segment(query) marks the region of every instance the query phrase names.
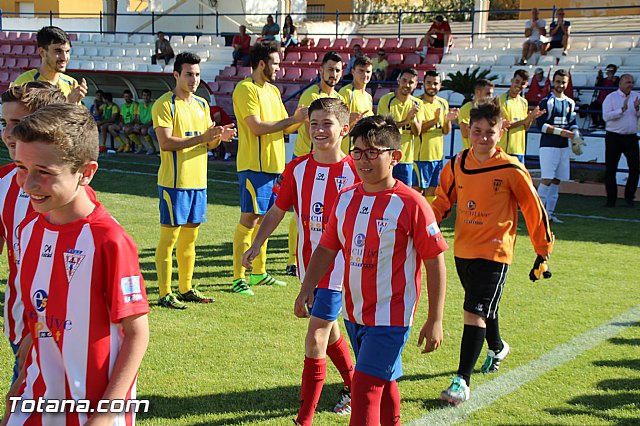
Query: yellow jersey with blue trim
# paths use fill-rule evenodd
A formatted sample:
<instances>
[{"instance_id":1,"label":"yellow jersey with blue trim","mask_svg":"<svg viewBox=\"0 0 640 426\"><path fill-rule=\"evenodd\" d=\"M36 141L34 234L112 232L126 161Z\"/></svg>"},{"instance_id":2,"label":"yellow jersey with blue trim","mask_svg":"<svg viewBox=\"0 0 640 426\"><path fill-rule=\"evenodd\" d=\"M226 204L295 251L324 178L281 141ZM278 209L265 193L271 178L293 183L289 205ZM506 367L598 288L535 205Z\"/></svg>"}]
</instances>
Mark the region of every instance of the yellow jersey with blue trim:
<instances>
[{"instance_id":1,"label":"yellow jersey with blue trim","mask_svg":"<svg viewBox=\"0 0 640 426\"><path fill-rule=\"evenodd\" d=\"M253 133L245 121L246 117L257 116L263 122L277 122L288 118L288 114L283 103L278 88L272 84L266 83L262 86L256 83L252 78L248 77L237 84L232 95L235 116L237 120L238 132L238 152L236 162L238 171L248 170L269 173L282 173L285 166L284 132L280 131L258 136Z\"/></svg>"},{"instance_id":2,"label":"yellow jersey with blue trim","mask_svg":"<svg viewBox=\"0 0 640 426\"><path fill-rule=\"evenodd\" d=\"M396 122L403 121L408 116L409 112L414 105L419 106L422 110L422 102L419 98L409 95L405 101L401 102L396 96L394 92L390 92L383 96L378 103L377 115L390 114ZM411 124L407 124L400 129L402 140L402 158L401 163L412 163L414 160L414 136L411 130ZM419 110L417 117L421 116L422 112Z\"/></svg>"},{"instance_id":3,"label":"yellow jersey with blue trim","mask_svg":"<svg viewBox=\"0 0 640 426\"><path fill-rule=\"evenodd\" d=\"M346 103L344 97L334 90L330 95L322 91L319 85L315 84L304 91L299 100L298 106L310 106L313 101L320 98L329 97L339 99ZM299 157L311 153L313 149L309 133L308 132L307 125L306 123L299 127L294 149L294 156Z\"/></svg>"},{"instance_id":4,"label":"yellow jersey with blue trim","mask_svg":"<svg viewBox=\"0 0 640 426\"><path fill-rule=\"evenodd\" d=\"M414 155L414 161L435 161L442 160L443 156L444 135L442 130L444 125L445 116L448 114L449 106L447 101L439 96L435 96L432 102L426 102L422 100L423 104L422 109L422 118L423 122L433 120L435 117L436 110L440 109L439 121L435 125L425 132L420 135L416 140Z\"/></svg>"},{"instance_id":5,"label":"yellow jersey with blue trim","mask_svg":"<svg viewBox=\"0 0 640 426\"><path fill-rule=\"evenodd\" d=\"M512 123L523 120L528 116L528 100L519 95L515 98L509 97L508 93L504 93L499 96L501 108L502 118L508 120ZM515 128L505 130L498 144L499 147L508 154L525 155L526 147L526 126L519 126Z\"/></svg>"},{"instance_id":6,"label":"yellow jersey with blue trim","mask_svg":"<svg viewBox=\"0 0 640 426\"><path fill-rule=\"evenodd\" d=\"M28 71L27 71L17 77L15 81L11 83L11 86L20 85L32 81L46 81L54 85L57 85L65 96L67 96L71 93L72 89L78 85L78 82L74 78L62 73L58 74L58 78L57 82L49 81L42 76L38 69L33 69Z\"/></svg>"},{"instance_id":7,"label":"yellow jersey with blue trim","mask_svg":"<svg viewBox=\"0 0 640 426\"><path fill-rule=\"evenodd\" d=\"M470 124L470 111L473 105L473 101L466 103L460 108L458 118L458 123L463 123L469 126ZM467 149L471 147L470 139L461 136L463 145L463 149Z\"/></svg>"},{"instance_id":8,"label":"yellow jersey with blue trim","mask_svg":"<svg viewBox=\"0 0 640 426\"><path fill-rule=\"evenodd\" d=\"M178 97L172 92L167 92L156 101L152 108L153 128L161 127L172 129L172 136L179 138L189 138L201 135L213 124L209 112L209 105L207 101L199 96L193 95L190 104ZM158 172L158 185L169 188L186 189L202 189L207 187L207 143L202 143L197 145L174 151L160 150L160 166Z\"/></svg>"},{"instance_id":9,"label":"yellow jersey with blue trim","mask_svg":"<svg viewBox=\"0 0 640 426\"><path fill-rule=\"evenodd\" d=\"M366 91L356 90L351 83L341 89L339 93L344 99L346 104L351 112L365 113L364 116L369 116L373 115L373 103L371 94ZM343 138L341 146L342 149L345 154L349 154L350 144L350 136L348 135Z\"/></svg>"}]
</instances>

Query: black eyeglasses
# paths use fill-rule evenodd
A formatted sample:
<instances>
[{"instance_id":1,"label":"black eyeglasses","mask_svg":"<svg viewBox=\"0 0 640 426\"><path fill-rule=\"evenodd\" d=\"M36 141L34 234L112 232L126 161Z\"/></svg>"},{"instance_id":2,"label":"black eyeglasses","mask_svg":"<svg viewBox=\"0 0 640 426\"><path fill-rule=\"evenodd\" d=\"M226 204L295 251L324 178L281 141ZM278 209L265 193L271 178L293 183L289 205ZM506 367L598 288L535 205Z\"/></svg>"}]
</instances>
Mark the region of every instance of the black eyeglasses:
<instances>
[{"instance_id":1,"label":"black eyeglasses","mask_svg":"<svg viewBox=\"0 0 640 426\"><path fill-rule=\"evenodd\" d=\"M364 153L368 160L374 160L379 157L381 153L390 151L394 151L397 149L391 148L379 149L371 148L363 150L356 148L350 151L351 157L355 160L360 160Z\"/></svg>"}]
</instances>

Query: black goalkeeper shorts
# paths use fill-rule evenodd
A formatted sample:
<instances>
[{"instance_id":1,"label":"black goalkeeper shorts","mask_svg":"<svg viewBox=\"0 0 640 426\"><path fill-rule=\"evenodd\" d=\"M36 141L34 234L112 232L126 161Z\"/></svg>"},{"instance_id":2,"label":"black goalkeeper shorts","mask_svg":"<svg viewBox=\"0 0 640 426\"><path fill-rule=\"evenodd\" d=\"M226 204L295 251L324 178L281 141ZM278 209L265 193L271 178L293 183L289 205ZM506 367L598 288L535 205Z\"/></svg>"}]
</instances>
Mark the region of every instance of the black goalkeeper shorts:
<instances>
[{"instance_id":1,"label":"black goalkeeper shorts","mask_svg":"<svg viewBox=\"0 0 640 426\"><path fill-rule=\"evenodd\" d=\"M492 319L496 317L498 310L498 305L502 294L508 271L510 265L484 259L466 259L455 257L456 270L465 291L464 310L483 317Z\"/></svg>"}]
</instances>

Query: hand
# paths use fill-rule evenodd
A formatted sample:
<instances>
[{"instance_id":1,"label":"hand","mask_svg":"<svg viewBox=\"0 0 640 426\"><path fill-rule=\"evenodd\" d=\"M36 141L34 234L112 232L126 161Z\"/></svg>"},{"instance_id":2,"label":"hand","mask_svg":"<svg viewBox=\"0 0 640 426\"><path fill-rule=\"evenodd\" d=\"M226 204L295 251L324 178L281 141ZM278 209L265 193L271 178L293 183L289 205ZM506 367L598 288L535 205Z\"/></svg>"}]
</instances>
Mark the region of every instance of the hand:
<instances>
[{"instance_id":1,"label":"hand","mask_svg":"<svg viewBox=\"0 0 640 426\"><path fill-rule=\"evenodd\" d=\"M409 121L413 120L419 111L420 110L419 106L414 104L410 110L408 114L407 119Z\"/></svg>"},{"instance_id":2,"label":"hand","mask_svg":"<svg viewBox=\"0 0 640 426\"><path fill-rule=\"evenodd\" d=\"M434 119L439 122L441 113L441 108L437 108L434 113Z\"/></svg>"},{"instance_id":3,"label":"hand","mask_svg":"<svg viewBox=\"0 0 640 426\"><path fill-rule=\"evenodd\" d=\"M502 129L504 130L508 130L511 126L511 122L507 119L502 119Z\"/></svg>"},{"instance_id":4,"label":"hand","mask_svg":"<svg viewBox=\"0 0 640 426\"><path fill-rule=\"evenodd\" d=\"M445 118L446 120L451 121L457 120L459 112L459 109L457 108L451 108Z\"/></svg>"},{"instance_id":5,"label":"hand","mask_svg":"<svg viewBox=\"0 0 640 426\"><path fill-rule=\"evenodd\" d=\"M242 263L245 268L249 270L252 270L252 261L259 255L260 251L260 247L254 247L253 245L249 247L249 249L243 254L242 259Z\"/></svg>"},{"instance_id":6,"label":"hand","mask_svg":"<svg viewBox=\"0 0 640 426\"><path fill-rule=\"evenodd\" d=\"M561 132L560 136L565 138L572 139L575 135L572 131L566 130L564 128Z\"/></svg>"},{"instance_id":7,"label":"hand","mask_svg":"<svg viewBox=\"0 0 640 426\"><path fill-rule=\"evenodd\" d=\"M67 102L74 104L79 104L86 95L88 90L88 87L85 79L83 78L80 84L74 87L71 91L67 97Z\"/></svg>"},{"instance_id":8,"label":"hand","mask_svg":"<svg viewBox=\"0 0 640 426\"><path fill-rule=\"evenodd\" d=\"M352 112L350 113L349 122L350 124L354 124L361 120L369 111L365 111L367 112Z\"/></svg>"},{"instance_id":9,"label":"hand","mask_svg":"<svg viewBox=\"0 0 640 426\"><path fill-rule=\"evenodd\" d=\"M294 313L297 317L302 318L309 318L310 316L309 312L313 306L314 298L313 290L311 291L307 291L302 287L299 294L296 299L294 305Z\"/></svg>"},{"instance_id":10,"label":"hand","mask_svg":"<svg viewBox=\"0 0 640 426\"><path fill-rule=\"evenodd\" d=\"M237 134L237 130L234 123L233 123L222 126L222 131L220 137L222 141L227 142L231 141Z\"/></svg>"},{"instance_id":11,"label":"hand","mask_svg":"<svg viewBox=\"0 0 640 426\"><path fill-rule=\"evenodd\" d=\"M640 108L640 97L638 97L634 102L634 106L637 112Z\"/></svg>"},{"instance_id":12,"label":"hand","mask_svg":"<svg viewBox=\"0 0 640 426\"><path fill-rule=\"evenodd\" d=\"M528 120L529 118L531 122L532 121L540 117L545 114L546 114L547 111L545 110L540 110L539 106L536 106L528 115Z\"/></svg>"},{"instance_id":13,"label":"hand","mask_svg":"<svg viewBox=\"0 0 640 426\"><path fill-rule=\"evenodd\" d=\"M295 111L293 116L296 123L303 122L301 121L306 121L308 118L308 107L301 105Z\"/></svg>"},{"instance_id":14,"label":"hand","mask_svg":"<svg viewBox=\"0 0 640 426\"><path fill-rule=\"evenodd\" d=\"M622 112L625 112L628 108L628 103L630 98L630 94L626 96L625 99L624 104L623 102Z\"/></svg>"},{"instance_id":15,"label":"hand","mask_svg":"<svg viewBox=\"0 0 640 426\"><path fill-rule=\"evenodd\" d=\"M422 346L423 342L425 343L424 350L423 348L422 353L426 353L433 352L441 346L444 337L443 334L442 321L432 321L428 318L421 330L419 335L418 346Z\"/></svg>"}]
</instances>

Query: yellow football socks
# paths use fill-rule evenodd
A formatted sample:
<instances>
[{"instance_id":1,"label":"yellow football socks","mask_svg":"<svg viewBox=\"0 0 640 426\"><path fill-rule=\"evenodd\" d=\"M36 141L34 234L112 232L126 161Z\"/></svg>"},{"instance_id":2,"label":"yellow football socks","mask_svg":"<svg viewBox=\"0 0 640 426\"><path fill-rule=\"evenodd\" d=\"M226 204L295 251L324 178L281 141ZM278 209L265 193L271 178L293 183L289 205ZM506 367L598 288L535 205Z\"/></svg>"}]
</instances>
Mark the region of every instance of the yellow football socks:
<instances>
[{"instance_id":1,"label":"yellow football socks","mask_svg":"<svg viewBox=\"0 0 640 426\"><path fill-rule=\"evenodd\" d=\"M266 273L266 254L268 242L268 239L266 239L260 249L259 254L255 258L252 263L253 268L251 272L253 276L254 275L260 275ZM253 231L252 239L252 243L256 236L261 225L257 224Z\"/></svg>"},{"instance_id":2,"label":"yellow football socks","mask_svg":"<svg viewBox=\"0 0 640 426\"><path fill-rule=\"evenodd\" d=\"M156 268L157 272L160 297L164 297L171 292L172 264L172 256L173 248L180 232L180 227L160 226L160 236L155 255Z\"/></svg>"},{"instance_id":3,"label":"yellow football socks","mask_svg":"<svg viewBox=\"0 0 640 426\"><path fill-rule=\"evenodd\" d=\"M296 221L294 216L292 216L289 223L288 234L288 251L289 255L287 265L296 265L296 254L298 234Z\"/></svg>"},{"instance_id":4,"label":"yellow football socks","mask_svg":"<svg viewBox=\"0 0 640 426\"><path fill-rule=\"evenodd\" d=\"M234 280L245 278L245 269L242 265L242 256L248 249L250 247L254 230L246 227L239 223L238 222L233 241L233 258Z\"/></svg>"},{"instance_id":5,"label":"yellow football socks","mask_svg":"<svg viewBox=\"0 0 640 426\"><path fill-rule=\"evenodd\" d=\"M191 227L181 226L176 248L176 255L178 267L178 271L179 287L180 293L185 293L192 289L192 280L195 264L196 254L195 245L198 234L198 227Z\"/></svg>"},{"instance_id":6,"label":"yellow football socks","mask_svg":"<svg viewBox=\"0 0 640 426\"><path fill-rule=\"evenodd\" d=\"M436 197L435 195L426 195L425 197L427 201L430 205L432 204Z\"/></svg>"}]
</instances>

